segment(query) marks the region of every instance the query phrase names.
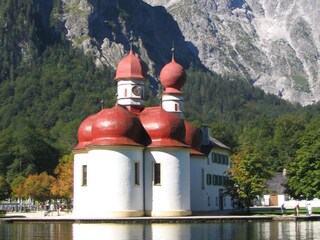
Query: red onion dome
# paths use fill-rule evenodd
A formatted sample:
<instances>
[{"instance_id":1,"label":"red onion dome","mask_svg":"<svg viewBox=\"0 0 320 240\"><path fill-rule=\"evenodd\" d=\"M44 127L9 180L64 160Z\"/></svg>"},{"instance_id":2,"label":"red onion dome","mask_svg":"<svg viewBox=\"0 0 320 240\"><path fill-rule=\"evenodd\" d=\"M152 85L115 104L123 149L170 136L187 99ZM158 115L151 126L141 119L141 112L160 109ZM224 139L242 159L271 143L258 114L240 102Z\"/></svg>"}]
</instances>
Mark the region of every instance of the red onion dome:
<instances>
[{"instance_id":1,"label":"red onion dome","mask_svg":"<svg viewBox=\"0 0 320 240\"><path fill-rule=\"evenodd\" d=\"M184 122L176 113L167 112L160 107L151 107L144 109L140 115L140 120L143 126L147 132L152 141L149 146L156 147L160 146L173 147L190 147L185 144L185 127Z\"/></svg>"},{"instance_id":2,"label":"red onion dome","mask_svg":"<svg viewBox=\"0 0 320 240\"><path fill-rule=\"evenodd\" d=\"M75 149L77 150L85 148L87 145L91 143L92 137L92 125L96 118L96 115L92 115L88 117L80 124L78 131L78 144Z\"/></svg>"},{"instance_id":3,"label":"red onion dome","mask_svg":"<svg viewBox=\"0 0 320 240\"><path fill-rule=\"evenodd\" d=\"M115 80L128 79L145 80L144 74L143 70L142 65L138 57L135 56L132 50L130 50L129 54L122 59L119 63L116 72Z\"/></svg>"},{"instance_id":4,"label":"red onion dome","mask_svg":"<svg viewBox=\"0 0 320 240\"><path fill-rule=\"evenodd\" d=\"M164 66L160 73L160 80L166 92L173 90L174 91L179 90L180 92L181 87L185 84L186 78L186 74L183 68L180 64L176 63L174 59L172 59L172 61Z\"/></svg>"},{"instance_id":5,"label":"red onion dome","mask_svg":"<svg viewBox=\"0 0 320 240\"><path fill-rule=\"evenodd\" d=\"M143 134L144 130L142 125L137 116L136 116L124 107L117 105L116 104L113 108L101 110L97 115L97 117L92 126L92 140L89 146L98 145L124 145L141 146L145 140Z\"/></svg>"},{"instance_id":6,"label":"red onion dome","mask_svg":"<svg viewBox=\"0 0 320 240\"><path fill-rule=\"evenodd\" d=\"M193 126L189 123L190 122L185 121L186 135L186 143L191 146L191 151L190 153L194 155L201 155L203 156L206 155L200 152L201 148L202 140L202 134L200 129Z\"/></svg>"}]
</instances>

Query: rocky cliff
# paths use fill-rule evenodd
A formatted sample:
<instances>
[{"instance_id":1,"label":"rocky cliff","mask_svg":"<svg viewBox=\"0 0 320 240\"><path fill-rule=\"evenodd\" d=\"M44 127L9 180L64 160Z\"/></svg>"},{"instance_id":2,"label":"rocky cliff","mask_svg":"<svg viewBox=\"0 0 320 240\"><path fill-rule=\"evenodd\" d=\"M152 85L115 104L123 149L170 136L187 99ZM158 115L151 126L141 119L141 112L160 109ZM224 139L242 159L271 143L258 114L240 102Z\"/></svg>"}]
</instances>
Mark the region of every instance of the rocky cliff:
<instances>
[{"instance_id":1,"label":"rocky cliff","mask_svg":"<svg viewBox=\"0 0 320 240\"><path fill-rule=\"evenodd\" d=\"M62 11L59 16L67 36L75 46L82 47L85 51L92 52L97 58L97 63L102 63L115 67L118 62L129 48L130 31L133 31L135 49L147 65L149 75L156 76L163 65L170 60L172 43L174 40L176 57L186 68L190 65L203 65L209 69L221 74L244 78L253 84L260 87L266 91L293 102L298 102L303 105L312 104L320 99L319 73L320 65L320 38L319 34L320 4L317 0L143 0L63 0Z\"/></svg>"}]
</instances>

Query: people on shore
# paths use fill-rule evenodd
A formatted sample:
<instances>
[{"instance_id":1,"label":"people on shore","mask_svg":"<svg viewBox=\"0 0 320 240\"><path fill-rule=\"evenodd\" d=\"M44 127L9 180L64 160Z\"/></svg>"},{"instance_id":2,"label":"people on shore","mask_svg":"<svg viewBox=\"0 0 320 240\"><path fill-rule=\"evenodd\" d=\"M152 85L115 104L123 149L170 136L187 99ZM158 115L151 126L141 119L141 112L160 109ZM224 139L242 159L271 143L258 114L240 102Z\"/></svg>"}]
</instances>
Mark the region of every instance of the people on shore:
<instances>
[{"instance_id":1,"label":"people on shore","mask_svg":"<svg viewBox=\"0 0 320 240\"><path fill-rule=\"evenodd\" d=\"M298 202L295 207L295 216L299 216L299 211L300 209L299 202Z\"/></svg>"},{"instance_id":2,"label":"people on shore","mask_svg":"<svg viewBox=\"0 0 320 240\"><path fill-rule=\"evenodd\" d=\"M307 216L311 216L312 212L312 207L310 203L308 203L306 207L306 214Z\"/></svg>"},{"instance_id":3,"label":"people on shore","mask_svg":"<svg viewBox=\"0 0 320 240\"><path fill-rule=\"evenodd\" d=\"M281 208L281 214L283 215L285 212L285 203L282 203Z\"/></svg>"}]
</instances>

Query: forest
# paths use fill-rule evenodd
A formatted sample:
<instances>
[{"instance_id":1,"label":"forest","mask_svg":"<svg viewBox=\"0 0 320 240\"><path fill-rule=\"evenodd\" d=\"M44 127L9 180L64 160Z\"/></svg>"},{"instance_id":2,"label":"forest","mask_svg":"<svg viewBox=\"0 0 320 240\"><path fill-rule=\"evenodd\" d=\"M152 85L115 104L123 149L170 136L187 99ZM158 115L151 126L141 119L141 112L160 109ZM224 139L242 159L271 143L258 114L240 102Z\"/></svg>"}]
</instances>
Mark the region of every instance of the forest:
<instances>
[{"instance_id":1,"label":"forest","mask_svg":"<svg viewBox=\"0 0 320 240\"><path fill-rule=\"evenodd\" d=\"M0 5L0 180L0 186L10 186L10 191L0 191L0 200L10 196L15 197L37 196L38 200L56 197L71 197L72 189L72 151L77 143L77 129L84 118L91 114L98 112L102 105L107 108L113 106L115 102L116 84L114 80L115 70L104 66L95 66L93 56L86 55L79 49L74 48L62 34L56 30L53 16L49 27L44 25L39 18L36 5L33 0L1 0ZM233 179L244 186L247 184L256 188L251 191L257 194L264 192L264 182L276 172L287 169L289 180L287 188L289 195L298 198L304 197L309 199L320 196L320 121L319 104L305 107L287 102L273 95L267 94L251 85L244 79L233 79L191 66L187 71L187 82L183 89L185 96L185 118L196 126L207 125L211 130L211 135L230 147L234 166L232 174L241 173L242 179ZM160 103L159 96L154 96L150 90L147 95L146 106L156 105ZM46 193L45 197L37 195L41 189ZM58 0L53 11L59 11Z\"/></svg>"}]
</instances>

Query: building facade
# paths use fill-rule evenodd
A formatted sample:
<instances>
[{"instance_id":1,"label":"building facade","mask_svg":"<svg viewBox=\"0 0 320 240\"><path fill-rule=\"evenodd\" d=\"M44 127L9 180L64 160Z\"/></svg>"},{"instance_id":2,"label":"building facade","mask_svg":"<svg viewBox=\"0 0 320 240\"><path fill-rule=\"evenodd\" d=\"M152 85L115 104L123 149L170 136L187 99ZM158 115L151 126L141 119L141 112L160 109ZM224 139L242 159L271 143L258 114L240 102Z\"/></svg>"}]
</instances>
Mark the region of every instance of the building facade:
<instances>
[{"instance_id":1,"label":"building facade","mask_svg":"<svg viewBox=\"0 0 320 240\"><path fill-rule=\"evenodd\" d=\"M223 195L222 190L225 173L230 165L229 154L229 148L215 139L209 137L207 128L199 129L194 127L183 118L183 93L181 89L186 80L186 73L180 64L176 63L174 58L161 70L160 77L161 84L164 88L161 106L149 107L144 106L145 85L146 79L139 58L130 50L129 54L122 59L117 68L115 79L117 83L117 101L114 107L106 109L86 118L81 124L78 131L78 144L74 150L74 215L78 217L91 217L96 218L115 217L156 216L183 216L190 215L195 212L229 209L232 205L229 197Z\"/></svg>"}]
</instances>

